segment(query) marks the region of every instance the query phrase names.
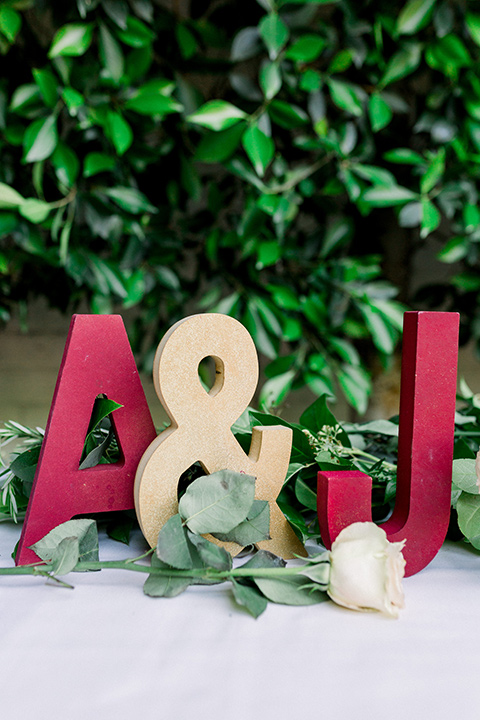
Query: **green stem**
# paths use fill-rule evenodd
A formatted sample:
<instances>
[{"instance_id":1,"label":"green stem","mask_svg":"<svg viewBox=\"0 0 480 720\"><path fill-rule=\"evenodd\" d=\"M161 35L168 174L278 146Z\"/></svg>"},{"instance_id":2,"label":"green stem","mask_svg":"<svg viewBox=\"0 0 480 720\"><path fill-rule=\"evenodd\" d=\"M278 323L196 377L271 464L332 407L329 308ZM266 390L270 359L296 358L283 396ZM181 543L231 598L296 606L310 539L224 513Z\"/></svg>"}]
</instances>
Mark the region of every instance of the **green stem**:
<instances>
[{"instance_id":1,"label":"green stem","mask_svg":"<svg viewBox=\"0 0 480 720\"><path fill-rule=\"evenodd\" d=\"M357 448L344 448L344 452L349 455L363 457L375 463L378 463L380 459L369 453ZM397 471L397 466L384 460L383 460L383 465L387 468L392 469L390 470Z\"/></svg>"},{"instance_id":2,"label":"green stem","mask_svg":"<svg viewBox=\"0 0 480 720\"><path fill-rule=\"evenodd\" d=\"M234 578L263 578L280 579L300 575L305 566L270 568L247 568L241 567L229 570L222 571L211 568L178 569L153 567L136 563L137 557L124 561L79 561L74 570L78 572L108 569L120 569L160 576L184 578L204 578L212 580L224 581ZM57 580L50 572L50 565L29 565L13 567L0 567L0 575L38 575Z\"/></svg>"}]
</instances>

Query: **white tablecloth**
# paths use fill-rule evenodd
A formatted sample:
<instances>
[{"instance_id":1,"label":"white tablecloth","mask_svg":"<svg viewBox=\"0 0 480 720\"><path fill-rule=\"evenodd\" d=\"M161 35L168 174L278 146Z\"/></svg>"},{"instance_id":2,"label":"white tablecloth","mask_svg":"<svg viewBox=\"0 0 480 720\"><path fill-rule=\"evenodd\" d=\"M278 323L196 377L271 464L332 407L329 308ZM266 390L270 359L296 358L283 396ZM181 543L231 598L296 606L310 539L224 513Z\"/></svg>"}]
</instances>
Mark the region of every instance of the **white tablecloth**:
<instances>
[{"instance_id":1,"label":"white tablecloth","mask_svg":"<svg viewBox=\"0 0 480 720\"><path fill-rule=\"evenodd\" d=\"M447 543L429 567L404 582L407 604L399 620L349 611L330 603L300 608L272 605L256 620L234 606L228 586L194 587L175 599L155 599L144 596L141 587L146 576L114 570L71 575L75 590L48 586L42 578L0 576L0 718L4 720L57 718L117 720L132 719L269 720L324 718L330 720L418 720L480 719L480 555L462 543ZM101 537L101 559L114 559L139 554L145 545L138 534L129 548ZM0 565L11 564L10 553L19 535L19 527L0 524Z\"/></svg>"}]
</instances>

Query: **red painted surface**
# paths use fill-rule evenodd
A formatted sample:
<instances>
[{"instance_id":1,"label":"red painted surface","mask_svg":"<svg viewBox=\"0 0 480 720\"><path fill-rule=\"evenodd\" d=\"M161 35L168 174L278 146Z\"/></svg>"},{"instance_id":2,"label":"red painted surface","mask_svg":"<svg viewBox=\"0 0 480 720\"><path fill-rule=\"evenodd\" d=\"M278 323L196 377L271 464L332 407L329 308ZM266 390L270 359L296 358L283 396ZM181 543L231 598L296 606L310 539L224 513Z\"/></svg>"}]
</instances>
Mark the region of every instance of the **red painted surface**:
<instances>
[{"instance_id":1,"label":"red painted surface","mask_svg":"<svg viewBox=\"0 0 480 720\"><path fill-rule=\"evenodd\" d=\"M413 575L425 567L435 556L444 541L449 524L454 431L459 313L423 312L406 312L404 318L400 406L399 446L396 502L392 516L382 526L391 542L407 539L403 553L406 560L406 575ZM329 547L343 527L358 521L371 521L371 479L364 473L342 472L321 472L318 476L318 515L322 540Z\"/></svg>"},{"instance_id":2,"label":"red painted surface","mask_svg":"<svg viewBox=\"0 0 480 720\"><path fill-rule=\"evenodd\" d=\"M38 557L29 547L56 526L79 514L134 509L133 487L137 465L144 451L155 437L156 433L122 319L119 315L74 315L71 324L51 406L43 444L16 558L17 565L38 562ZM112 413L112 421L123 459L117 463L79 470L79 464L95 398L100 392L124 406Z\"/></svg>"}]
</instances>

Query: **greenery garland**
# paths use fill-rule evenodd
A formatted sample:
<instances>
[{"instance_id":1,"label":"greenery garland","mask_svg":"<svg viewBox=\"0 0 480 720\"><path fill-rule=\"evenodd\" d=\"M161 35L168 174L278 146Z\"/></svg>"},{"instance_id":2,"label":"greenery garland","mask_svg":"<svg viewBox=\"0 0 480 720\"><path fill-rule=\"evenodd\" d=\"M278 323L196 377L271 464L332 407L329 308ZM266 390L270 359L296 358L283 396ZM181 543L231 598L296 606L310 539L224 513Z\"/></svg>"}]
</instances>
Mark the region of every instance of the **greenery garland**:
<instances>
[{"instance_id":1,"label":"greenery garland","mask_svg":"<svg viewBox=\"0 0 480 720\"><path fill-rule=\"evenodd\" d=\"M278 498L278 504L302 541L320 541L316 511L316 479L319 470L355 469L369 474L373 480L372 513L374 521L380 522L388 517L393 508L396 484L396 466L398 439L398 418L376 420L363 423L339 423L329 409L325 397L321 397L303 412L298 423L290 423L277 416L248 409L232 428L237 439L247 453L250 446L252 427L279 424L292 428L293 442L290 463L284 486ZM475 394L461 381L460 407L455 416L455 436L452 491L452 518L450 536L455 539L461 537L480 550L480 497L475 462L480 443L480 395ZM10 420L0 429L1 449L14 441L16 446L8 462L0 458L2 469L0 475L1 493L0 520L20 521L24 516L43 439L43 430L29 428ZM96 401L85 443L81 467L91 467L102 462L115 462L118 452L110 419L118 404L100 395ZM129 534L135 523L132 512L114 514L108 518L108 533L114 538L128 543ZM180 496L203 471L199 465L194 465L182 477L179 482ZM261 518L262 508L257 507L255 516Z\"/></svg>"}]
</instances>

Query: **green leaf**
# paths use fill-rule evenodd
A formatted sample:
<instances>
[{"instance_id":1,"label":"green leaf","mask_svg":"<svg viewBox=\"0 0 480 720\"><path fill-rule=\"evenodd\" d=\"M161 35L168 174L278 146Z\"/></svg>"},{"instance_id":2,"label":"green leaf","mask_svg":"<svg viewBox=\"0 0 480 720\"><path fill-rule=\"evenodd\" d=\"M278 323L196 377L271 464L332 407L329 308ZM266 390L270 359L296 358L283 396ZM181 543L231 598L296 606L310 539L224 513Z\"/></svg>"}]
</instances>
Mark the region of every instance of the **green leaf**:
<instances>
[{"instance_id":1,"label":"green leaf","mask_svg":"<svg viewBox=\"0 0 480 720\"><path fill-rule=\"evenodd\" d=\"M421 46L417 43L404 46L392 57L388 63L380 83L382 87L392 83L413 72L419 66L421 59Z\"/></svg>"},{"instance_id":2,"label":"green leaf","mask_svg":"<svg viewBox=\"0 0 480 720\"><path fill-rule=\"evenodd\" d=\"M277 240L270 240L265 242L262 242L258 245L257 250L258 261L257 266L258 269L274 265L282 257L282 249Z\"/></svg>"},{"instance_id":3,"label":"green leaf","mask_svg":"<svg viewBox=\"0 0 480 720\"><path fill-rule=\"evenodd\" d=\"M155 38L155 32L144 24L142 21L130 14L126 19L126 30L120 27L116 32L117 35L122 42L127 45L134 48L143 48L149 46Z\"/></svg>"},{"instance_id":4,"label":"green leaf","mask_svg":"<svg viewBox=\"0 0 480 720\"><path fill-rule=\"evenodd\" d=\"M64 88L61 93L62 97L71 116L74 117L78 114L78 109L84 105L85 103L83 96L78 92L72 88Z\"/></svg>"},{"instance_id":5,"label":"green leaf","mask_svg":"<svg viewBox=\"0 0 480 720\"><path fill-rule=\"evenodd\" d=\"M335 427L339 424L335 417L329 409L327 403L327 397L324 395L314 401L302 414L300 418L300 424L309 430L314 435L321 431L324 426ZM343 444L350 445L348 438L343 431L340 437Z\"/></svg>"},{"instance_id":6,"label":"green leaf","mask_svg":"<svg viewBox=\"0 0 480 720\"><path fill-rule=\"evenodd\" d=\"M299 85L301 89L309 93L314 93L320 90L323 83L322 76L315 70L309 67L306 67L301 75ZM319 123L323 123L323 127L327 127L325 117L323 120L319 119L315 126L317 134L321 134L319 131Z\"/></svg>"},{"instance_id":7,"label":"green leaf","mask_svg":"<svg viewBox=\"0 0 480 720\"><path fill-rule=\"evenodd\" d=\"M282 84L282 79L279 64L275 62L266 62L261 67L259 75L259 83L266 99L271 100L280 91Z\"/></svg>"},{"instance_id":8,"label":"green leaf","mask_svg":"<svg viewBox=\"0 0 480 720\"><path fill-rule=\"evenodd\" d=\"M268 13L260 22L258 27L261 36L268 50L270 59L275 60L288 39L289 35L289 30L281 18L275 13Z\"/></svg>"},{"instance_id":9,"label":"green leaf","mask_svg":"<svg viewBox=\"0 0 480 720\"><path fill-rule=\"evenodd\" d=\"M257 27L243 27L235 36L232 43L231 48L230 60L233 62L250 59L261 52L263 48Z\"/></svg>"},{"instance_id":10,"label":"green leaf","mask_svg":"<svg viewBox=\"0 0 480 720\"><path fill-rule=\"evenodd\" d=\"M100 23L100 57L103 65L112 79L117 83L121 79L124 73L124 58L121 47L107 27L104 23Z\"/></svg>"},{"instance_id":11,"label":"green leaf","mask_svg":"<svg viewBox=\"0 0 480 720\"><path fill-rule=\"evenodd\" d=\"M79 161L77 156L73 150L60 139L52 156L52 163L54 167L57 178L66 188L70 188L74 185L78 175L79 169Z\"/></svg>"},{"instance_id":12,"label":"green leaf","mask_svg":"<svg viewBox=\"0 0 480 720\"><path fill-rule=\"evenodd\" d=\"M330 570L329 553L325 552L311 558L309 562L305 565L301 571L301 574L305 577L316 583L326 590L327 589L330 575Z\"/></svg>"},{"instance_id":13,"label":"green leaf","mask_svg":"<svg viewBox=\"0 0 480 720\"><path fill-rule=\"evenodd\" d=\"M465 237L461 236L458 236L451 238L437 254L437 258L442 262L449 263L455 263L464 258L468 252L469 244Z\"/></svg>"},{"instance_id":14,"label":"green leaf","mask_svg":"<svg viewBox=\"0 0 480 720\"><path fill-rule=\"evenodd\" d=\"M295 482L295 495L300 504L313 511L317 513L317 495L315 491L311 489L307 483L299 475Z\"/></svg>"},{"instance_id":15,"label":"green leaf","mask_svg":"<svg viewBox=\"0 0 480 720\"><path fill-rule=\"evenodd\" d=\"M327 43L324 38L315 34L305 34L289 47L285 53L286 58L299 62L308 63L316 60L321 53Z\"/></svg>"},{"instance_id":16,"label":"green leaf","mask_svg":"<svg viewBox=\"0 0 480 720\"><path fill-rule=\"evenodd\" d=\"M276 603L299 606L316 604L325 601L329 599L326 593L312 587L312 583L306 578L300 575L291 577L279 579L275 578L254 578L254 582L263 594L271 601Z\"/></svg>"},{"instance_id":17,"label":"green leaf","mask_svg":"<svg viewBox=\"0 0 480 720\"><path fill-rule=\"evenodd\" d=\"M50 570L53 575L58 576L66 575L67 574L74 570L79 560L80 551L79 546L79 539L76 537L65 537L60 542L53 552L51 560L51 566Z\"/></svg>"},{"instance_id":18,"label":"green leaf","mask_svg":"<svg viewBox=\"0 0 480 720\"><path fill-rule=\"evenodd\" d=\"M230 103L223 100L211 100L203 105L195 112L186 117L188 121L216 131L223 130L234 125L246 117L246 113Z\"/></svg>"},{"instance_id":19,"label":"green leaf","mask_svg":"<svg viewBox=\"0 0 480 720\"><path fill-rule=\"evenodd\" d=\"M269 137L255 124L249 126L243 135L242 140L242 144L255 170L260 177L264 176L267 167L273 158L275 151L275 146L273 140Z\"/></svg>"},{"instance_id":20,"label":"green leaf","mask_svg":"<svg viewBox=\"0 0 480 720\"><path fill-rule=\"evenodd\" d=\"M275 99L269 104L268 112L271 118L275 123L284 128L289 129L295 128L309 123L309 118L303 109L291 103Z\"/></svg>"},{"instance_id":21,"label":"green leaf","mask_svg":"<svg viewBox=\"0 0 480 720\"><path fill-rule=\"evenodd\" d=\"M265 327L268 331L268 332L282 340L283 334L282 326L275 312L275 308L266 300L260 296L252 294L252 302L256 307Z\"/></svg>"},{"instance_id":22,"label":"green leaf","mask_svg":"<svg viewBox=\"0 0 480 720\"><path fill-rule=\"evenodd\" d=\"M300 305L298 295L289 287L271 284L266 287L272 295L274 303L280 308L286 310L297 310Z\"/></svg>"},{"instance_id":23,"label":"green leaf","mask_svg":"<svg viewBox=\"0 0 480 720\"><path fill-rule=\"evenodd\" d=\"M480 225L480 212L479 208L475 205L469 203L465 203L463 207L463 216L464 228L465 232L469 233L473 233Z\"/></svg>"},{"instance_id":24,"label":"green leaf","mask_svg":"<svg viewBox=\"0 0 480 720\"><path fill-rule=\"evenodd\" d=\"M477 45L480 45L480 15L472 13L467 13L465 19L466 25L471 36L474 41Z\"/></svg>"},{"instance_id":25,"label":"green leaf","mask_svg":"<svg viewBox=\"0 0 480 720\"><path fill-rule=\"evenodd\" d=\"M174 597L182 593L192 582L190 578L176 577L175 575L167 576L162 576L151 573L148 577L144 584L143 590L145 594L151 597L165 597L169 598ZM155 556L152 556L151 567L156 568L168 569L168 566Z\"/></svg>"},{"instance_id":26,"label":"green leaf","mask_svg":"<svg viewBox=\"0 0 480 720\"><path fill-rule=\"evenodd\" d=\"M95 435L105 419L109 417L114 411L122 407L122 405L102 395L98 395L95 400L85 440L79 469L83 469L92 467L98 464L103 456L103 451L107 449L111 439L108 434L104 442L98 445Z\"/></svg>"},{"instance_id":27,"label":"green leaf","mask_svg":"<svg viewBox=\"0 0 480 720\"><path fill-rule=\"evenodd\" d=\"M112 170L115 167L116 161L114 157L105 153L92 152L85 157L83 173L84 177L90 177L101 172Z\"/></svg>"},{"instance_id":28,"label":"green leaf","mask_svg":"<svg viewBox=\"0 0 480 720\"><path fill-rule=\"evenodd\" d=\"M176 37L182 56L186 59L191 58L195 53L198 47L196 39L193 34L185 24L176 24L175 31Z\"/></svg>"},{"instance_id":29,"label":"green leaf","mask_svg":"<svg viewBox=\"0 0 480 720\"><path fill-rule=\"evenodd\" d=\"M10 110L20 115L29 116L29 113L34 106L41 100L41 94L37 84L24 84L17 87L12 96L9 106Z\"/></svg>"},{"instance_id":30,"label":"green leaf","mask_svg":"<svg viewBox=\"0 0 480 720\"><path fill-rule=\"evenodd\" d=\"M242 320L247 329L252 336L255 344L259 351L267 357L274 360L278 354L278 349L267 331L258 311L257 305L251 298L247 303L247 308L243 316Z\"/></svg>"},{"instance_id":31,"label":"green leaf","mask_svg":"<svg viewBox=\"0 0 480 720\"><path fill-rule=\"evenodd\" d=\"M95 276L100 293L107 295L111 292L123 299L127 296L127 291L125 284L124 277L117 265L111 261L105 260L91 253L88 258L91 269ZM104 309L102 312L106 312Z\"/></svg>"},{"instance_id":32,"label":"green leaf","mask_svg":"<svg viewBox=\"0 0 480 720\"><path fill-rule=\"evenodd\" d=\"M40 200L32 198L27 198L19 207L19 211L22 216L34 224L42 223L48 216L51 210L50 204Z\"/></svg>"},{"instance_id":33,"label":"green leaf","mask_svg":"<svg viewBox=\"0 0 480 720\"><path fill-rule=\"evenodd\" d=\"M371 334L374 343L378 349L386 354L391 354L395 348L394 335L391 329L379 311L373 306L362 303L359 307L360 311Z\"/></svg>"},{"instance_id":34,"label":"green leaf","mask_svg":"<svg viewBox=\"0 0 480 720\"><path fill-rule=\"evenodd\" d=\"M56 118L53 114L44 119L41 118L30 124L25 133L23 143L25 158L25 162L29 163L43 160L49 157L54 151L58 141L58 135L56 123Z\"/></svg>"},{"instance_id":35,"label":"green leaf","mask_svg":"<svg viewBox=\"0 0 480 720\"><path fill-rule=\"evenodd\" d=\"M422 206L421 202L410 202L401 208L398 216L398 220L400 227L416 227L421 224L422 214Z\"/></svg>"},{"instance_id":36,"label":"green leaf","mask_svg":"<svg viewBox=\"0 0 480 720\"><path fill-rule=\"evenodd\" d=\"M103 0L102 4L102 8L110 19L121 29L125 30L127 27L127 20L129 12L129 8L126 0Z\"/></svg>"},{"instance_id":37,"label":"green leaf","mask_svg":"<svg viewBox=\"0 0 480 720\"><path fill-rule=\"evenodd\" d=\"M334 56L330 63L328 67L328 71L329 75L343 72L349 68L352 64L353 60L353 51L350 49L342 49Z\"/></svg>"},{"instance_id":38,"label":"green leaf","mask_svg":"<svg viewBox=\"0 0 480 720\"><path fill-rule=\"evenodd\" d=\"M418 197L414 192L406 188L399 186L393 186L391 187L377 187L371 188L365 191L362 197L363 201L372 207L388 207L403 204Z\"/></svg>"},{"instance_id":39,"label":"green leaf","mask_svg":"<svg viewBox=\"0 0 480 720\"><path fill-rule=\"evenodd\" d=\"M318 396L326 395L329 399L334 400L336 396L333 386L332 378L330 372L314 371L309 372L304 370L303 377L304 382L313 393Z\"/></svg>"},{"instance_id":40,"label":"green leaf","mask_svg":"<svg viewBox=\"0 0 480 720\"><path fill-rule=\"evenodd\" d=\"M145 195L138 190L134 188L117 186L117 187L102 189L102 192L110 198L120 207L124 210L133 214L139 214L145 212L156 213L157 209L149 202Z\"/></svg>"},{"instance_id":41,"label":"green leaf","mask_svg":"<svg viewBox=\"0 0 480 720\"><path fill-rule=\"evenodd\" d=\"M21 17L18 12L7 6L4 5L0 7L0 30L10 43L13 43L21 27L22 21Z\"/></svg>"},{"instance_id":42,"label":"green leaf","mask_svg":"<svg viewBox=\"0 0 480 720\"><path fill-rule=\"evenodd\" d=\"M125 513L115 513L115 519L108 523L106 530L108 537L109 537L118 542L129 545L132 531L137 525L136 521L131 516L127 514L129 511ZM119 516L117 520L117 515Z\"/></svg>"},{"instance_id":43,"label":"green leaf","mask_svg":"<svg viewBox=\"0 0 480 720\"><path fill-rule=\"evenodd\" d=\"M476 495L479 495L480 491L477 478L475 465L476 463L475 459L462 458L453 460L452 476L452 480L462 491Z\"/></svg>"},{"instance_id":44,"label":"green leaf","mask_svg":"<svg viewBox=\"0 0 480 720\"><path fill-rule=\"evenodd\" d=\"M422 198L421 205L422 203L422 217L421 230L420 234L422 239L426 238L426 237L438 227L441 221L441 217L440 213L433 203L427 198Z\"/></svg>"},{"instance_id":45,"label":"green leaf","mask_svg":"<svg viewBox=\"0 0 480 720\"><path fill-rule=\"evenodd\" d=\"M127 280L126 282L127 294L123 301L123 308L130 308L139 304L145 296L146 287L146 275L143 268L137 268Z\"/></svg>"},{"instance_id":46,"label":"green leaf","mask_svg":"<svg viewBox=\"0 0 480 720\"><path fill-rule=\"evenodd\" d=\"M58 97L58 86L56 78L51 71L46 68L42 69L34 69L32 71L36 84L37 84L43 99L45 103L49 108L53 109L57 103Z\"/></svg>"},{"instance_id":47,"label":"green leaf","mask_svg":"<svg viewBox=\"0 0 480 720\"><path fill-rule=\"evenodd\" d=\"M242 606L255 618L262 614L266 608L268 603L265 597L258 592L255 588L240 583L232 577L232 590L235 601L238 605Z\"/></svg>"},{"instance_id":48,"label":"green leaf","mask_svg":"<svg viewBox=\"0 0 480 720\"><path fill-rule=\"evenodd\" d=\"M400 13L396 25L396 29L399 34L415 34L428 23L432 15L436 0L409 0Z\"/></svg>"},{"instance_id":49,"label":"green leaf","mask_svg":"<svg viewBox=\"0 0 480 720\"><path fill-rule=\"evenodd\" d=\"M460 289L464 292L478 292L480 289L480 279L479 274L467 271L456 275L451 279L451 283L456 287Z\"/></svg>"},{"instance_id":50,"label":"green leaf","mask_svg":"<svg viewBox=\"0 0 480 720\"><path fill-rule=\"evenodd\" d=\"M169 95L174 86L167 81L158 80L150 82L139 88L135 95L126 102L126 108L147 116L163 116L183 110L183 106Z\"/></svg>"},{"instance_id":51,"label":"green leaf","mask_svg":"<svg viewBox=\"0 0 480 720\"><path fill-rule=\"evenodd\" d=\"M355 367L345 365L337 372L337 379L348 402L362 415L367 409L368 398L371 391L371 383L367 373L363 368Z\"/></svg>"},{"instance_id":52,"label":"green leaf","mask_svg":"<svg viewBox=\"0 0 480 720\"><path fill-rule=\"evenodd\" d=\"M434 43L428 46L425 52L425 58L430 67L438 70L449 77L456 79L460 68L469 66L472 62L470 56L466 47L460 38L454 34L449 34L439 39Z\"/></svg>"},{"instance_id":53,"label":"green leaf","mask_svg":"<svg viewBox=\"0 0 480 720\"><path fill-rule=\"evenodd\" d=\"M424 158L418 153L408 148L399 148L386 152L383 157L388 161L393 163L404 164L421 165L425 164Z\"/></svg>"},{"instance_id":54,"label":"green leaf","mask_svg":"<svg viewBox=\"0 0 480 720\"><path fill-rule=\"evenodd\" d=\"M259 550L246 562L241 567L245 569L272 568L286 567L286 562L281 557L277 556L270 552L265 550Z\"/></svg>"},{"instance_id":55,"label":"green leaf","mask_svg":"<svg viewBox=\"0 0 480 720\"><path fill-rule=\"evenodd\" d=\"M197 479L189 486L179 502L179 512L190 530L198 534L211 533L227 533L246 519L254 501L255 491L255 477L227 470L223 470Z\"/></svg>"},{"instance_id":56,"label":"green leaf","mask_svg":"<svg viewBox=\"0 0 480 720\"><path fill-rule=\"evenodd\" d=\"M212 567L220 571L229 571L232 567L232 558L229 552L199 535L186 531L190 542L196 549L202 562L207 567Z\"/></svg>"},{"instance_id":57,"label":"green leaf","mask_svg":"<svg viewBox=\"0 0 480 720\"><path fill-rule=\"evenodd\" d=\"M171 517L160 530L157 541L156 552L157 556L161 561L174 568L188 570L194 567L190 549L191 543L189 542L186 529L183 525L180 515L176 514Z\"/></svg>"},{"instance_id":58,"label":"green leaf","mask_svg":"<svg viewBox=\"0 0 480 720\"><path fill-rule=\"evenodd\" d=\"M56 527L30 548L45 562L51 562L62 540L66 538L77 538L79 543L79 561L98 561L98 535L95 521L91 519L74 519L61 524Z\"/></svg>"},{"instance_id":59,"label":"green leaf","mask_svg":"<svg viewBox=\"0 0 480 720\"><path fill-rule=\"evenodd\" d=\"M297 373L296 369L291 369L267 380L262 387L262 388L259 398L259 405L260 407L268 410L275 406L279 405L285 398L290 391Z\"/></svg>"},{"instance_id":60,"label":"green leaf","mask_svg":"<svg viewBox=\"0 0 480 720\"><path fill-rule=\"evenodd\" d=\"M377 185L381 185L391 187L396 185L396 180L393 174L386 170L377 166L365 165L358 163L352 165L352 171L357 175Z\"/></svg>"},{"instance_id":61,"label":"green leaf","mask_svg":"<svg viewBox=\"0 0 480 720\"><path fill-rule=\"evenodd\" d=\"M0 182L0 209L7 209L16 208L25 202L25 199L13 188L5 184Z\"/></svg>"},{"instance_id":62,"label":"green leaf","mask_svg":"<svg viewBox=\"0 0 480 720\"><path fill-rule=\"evenodd\" d=\"M254 500L251 508L246 519L235 527L228 533L215 533L215 537L223 542L235 542L243 547L254 544L261 541L270 539L269 531L270 529L270 513L268 501Z\"/></svg>"},{"instance_id":63,"label":"green leaf","mask_svg":"<svg viewBox=\"0 0 480 720\"><path fill-rule=\"evenodd\" d=\"M442 179L445 169L445 154L446 156L445 148L441 148L433 157L426 172L422 175L420 183L421 191L423 193L427 193Z\"/></svg>"},{"instance_id":64,"label":"green leaf","mask_svg":"<svg viewBox=\"0 0 480 720\"><path fill-rule=\"evenodd\" d=\"M369 100L368 109L371 126L373 131L377 132L387 126L390 122L393 116L391 108L385 101L379 93L373 93Z\"/></svg>"},{"instance_id":65,"label":"green leaf","mask_svg":"<svg viewBox=\"0 0 480 720\"><path fill-rule=\"evenodd\" d=\"M467 539L476 549L480 549L480 495L474 495L470 493L462 493L457 502L458 526Z\"/></svg>"},{"instance_id":66,"label":"green leaf","mask_svg":"<svg viewBox=\"0 0 480 720\"><path fill-rule=\"evenodd\" d=\"M154 574L150 574L144 584L143 591L145 595L152 597L163 597L170 598L175 597L185 591L191 583L189 578L170 576L161 576Z\"/></svg>"},{"instance_id":67,"label":"green leaf","mask_svg":"<svg viewBox=\"0 0 480 720\"><path fill-rule=\"evenodd\" d=\"M393 437L398 437L399 425L389 420L380 419L378 420L370 421L365 423L355 424L353 432L356 434L359 433L373 433Z\"/></svg>"},{"instance_id":68,"label":"green leaf","mask_svg":"<svg viewBox=\"0 0 480 720\"><path fill-rule=\"evenodd\" d=\"M90 24L84 24L75 23L65 25L58 30L53 39L48 55L48 57L53 58L61 56L80 56L84 54L91 44L93 35L93 26Z\"/></svg>"},{"instance_id":69,"label":"green leaf","mask_svg":"<svg viewBox=\"0 0 480 720\"><path fill-rule=\"evenodd\" d=\"M10 469L12 473L22 481L26 492L32 487L35 475L41 448L39 446L36 448L28 449L17 456L10 464Z\"/></svg>"},{"instance_id":70,"label":"green leaf","mask_svg":"<svg viewBox=\"0 0 480 720\"><path fill-rule=\"evenodd\" d=\"M217 132L210 132L203 137L197 146L195 154L195 160L208 163L217 162L221 162L230 157L238 146L244 131L244 122L235 125L225 130Z\"/></svg>"},{"instance_id":71,"label":"green leaf","mask_svg":"<svg viewBox=\"0 0 480 720\"><path fill-rule=\"evenodd\" d=\"M116 150L118 155L123 155L128 150L132 143L133 139L133 133L130 126L120 114L114 111L109 111L107 118L107 124L106 128L108 135Z\"/></svg>"},{"instance_id":72,"label":"green leaf","mask_svg":"<svg viewBox=\"0 0 480 720\"><path fill-rule=\"evenodd\" d=\"M363 113L363 108L360 96L356 87L351 84L341 81L330 79L328 82L330 93L332 100L339 108L344 110L355 116L360 117Z\"/></svg>"}]
</instances>

